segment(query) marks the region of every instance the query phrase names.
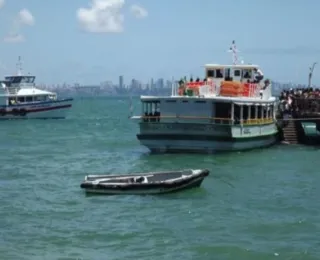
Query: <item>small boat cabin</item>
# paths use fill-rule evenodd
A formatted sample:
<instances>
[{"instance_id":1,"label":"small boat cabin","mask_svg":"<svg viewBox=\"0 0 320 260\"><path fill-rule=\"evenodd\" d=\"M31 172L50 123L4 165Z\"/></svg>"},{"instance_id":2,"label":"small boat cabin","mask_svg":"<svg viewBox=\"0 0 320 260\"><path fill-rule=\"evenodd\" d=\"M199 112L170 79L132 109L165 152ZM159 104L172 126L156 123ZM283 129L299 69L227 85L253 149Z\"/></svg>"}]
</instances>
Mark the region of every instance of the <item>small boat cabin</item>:
<instances>
[{"instance_id":1,"label":"small boat cabin","mask_svg":"<svg viewBox=\"0 0 320 260\"><path fill-rule=\"evenodd\" d=\"M205 67L205 77L212 80L216 83L219 83L223 81L234 81L244 83L253 83L256 81L255 77L255 73L259 70L260 70L258 65L249 65L243 64L237 65L233 65L227 66L229 65L210 64L206 64Z\"/></svg>"},{"instance_id":2,"label":"small boat cabin","mask_svg":"<svg viewBox=\"0 0 320 260\"><path fill-rule=\"evenodd\" d=\"M263 74L258 65L231 65L205 64L205 77L202 82L198 77L195 81L191 77L189 81L186 79L181 79L178 83L178 88L172 90L172 96L204 96L202 97L211 96L238 97L247 97L256 98L263 94L263 99L269 99L271 96L271 88L268 88L271 82L267 79L262 82L263 78ZM263 93L260 91L263 90Z\"/></svg>"},{"instance_id":3,"label":"small boat cabin","mask_svg":"<svg viewBox=\"0 0 320 260\"><path fill-rule=\"evenodd\" d=\"M11 76L5 77L4 81L0 81L0 105L11 106L19 104L23 104L35 102L43 102L53 100L57 98L55 93L50 92L41 90L35 87L35 76L25 76L19 75L17 76Z\"/></svg>"}]
</instances>

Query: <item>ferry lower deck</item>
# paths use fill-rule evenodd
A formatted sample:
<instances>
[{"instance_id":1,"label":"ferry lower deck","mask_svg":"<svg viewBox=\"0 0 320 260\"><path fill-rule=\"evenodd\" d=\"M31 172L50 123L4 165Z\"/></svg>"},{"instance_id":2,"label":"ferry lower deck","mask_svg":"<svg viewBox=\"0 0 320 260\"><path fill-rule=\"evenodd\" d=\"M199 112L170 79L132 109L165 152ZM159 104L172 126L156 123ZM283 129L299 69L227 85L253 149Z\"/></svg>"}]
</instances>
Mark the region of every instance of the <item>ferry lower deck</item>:
<instances>
[{"instance_id":1,"label":"ferry lower deck","mask_svg":"<svg viewBox=\"0 0 320 260\"><path fill-rule=\"evenodd\" d=\"M147 133L144 131L137 135L138 140L153 153L181 153L185 152L196 153L211 153L227 151L239 151L270 146L277 142L278 139L277 130L274 124L265 125L261 128L246 126L248 127L235 127L229 126L220 128L220 135L218 132L219 130L217 126L208 124L209 125L191 125L193 124L187 126L191 128L203 127L203 132L197 131L189 134L187 130L177 131L169 131L158 133ZM176 124L170 124L162 125L161 128L166 127L169 129L177 129L178 127L186 129L186 124L182 126L178 123ZM236 132L241 133L239 132L246 133L241 136L234 134Z\"/></svg>"}]
</instances>

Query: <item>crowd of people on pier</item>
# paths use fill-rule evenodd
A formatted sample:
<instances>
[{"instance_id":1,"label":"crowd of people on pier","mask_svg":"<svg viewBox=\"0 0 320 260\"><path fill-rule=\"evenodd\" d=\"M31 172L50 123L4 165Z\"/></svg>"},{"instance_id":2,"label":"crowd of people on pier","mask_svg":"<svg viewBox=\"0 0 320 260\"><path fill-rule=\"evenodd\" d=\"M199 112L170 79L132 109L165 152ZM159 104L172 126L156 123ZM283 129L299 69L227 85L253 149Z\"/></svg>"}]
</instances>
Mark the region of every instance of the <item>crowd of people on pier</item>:
<instances>
[{"instance_id":1,"label":"crowd of people on pier","mask_svg":"<svg viewBox=\"0 0 320 260\"><path fill-rule=\"evenodd\" d=\"M297 102L293 102L298 99L300 101L307 101L303 103L305 103L312 100L319 99L320 101L320 89L308 88L300 88L292 89L288 90L283 90L280 95L279 99L280 103L280 110L283 112L291 112L296 111L301 109L300 105L297 105Z\"/></svg>"},{"instance_id":2,"label":"crowd of people on pier","mask_svg":"<svg viewBox=\"0 0 320 260\"><path fill-rule=\"evenodd\" d=\"M285 100L291 97L296 98L320 98L320 89L306 88L300 88L292 89L292 88L289 90L283 90L281 93L280 97L280 101L283 100Z\"/></svg>"}]
</instances>

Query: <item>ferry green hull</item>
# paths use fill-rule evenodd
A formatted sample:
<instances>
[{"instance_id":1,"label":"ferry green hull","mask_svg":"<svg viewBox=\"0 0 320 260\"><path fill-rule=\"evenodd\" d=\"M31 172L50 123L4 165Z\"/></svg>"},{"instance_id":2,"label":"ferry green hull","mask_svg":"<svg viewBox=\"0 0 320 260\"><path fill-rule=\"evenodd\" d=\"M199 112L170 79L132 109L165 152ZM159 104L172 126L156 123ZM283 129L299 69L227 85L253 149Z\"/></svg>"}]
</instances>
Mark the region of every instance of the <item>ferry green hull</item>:
<instances>
[{"instance_id":1,"label":"ferry green hull","mask_svg":"<svg viewBox=\"0 0 320 260\"><path fill-rule=\"evenodd\" d=\"M137 136L141 144L148 148L153 153L187 152L196 153L209 153L231 151L240 151L268 147L274 144L278 141L278 131L274 123L260 126L227 126L229 125L221 126L206 124L199 125L195 124L183 125L184 130L181 130L182 125L178 123L168 124L156 124L152 125L144 123L140 123L140 132Z\"/></svg>"}]
</instances>

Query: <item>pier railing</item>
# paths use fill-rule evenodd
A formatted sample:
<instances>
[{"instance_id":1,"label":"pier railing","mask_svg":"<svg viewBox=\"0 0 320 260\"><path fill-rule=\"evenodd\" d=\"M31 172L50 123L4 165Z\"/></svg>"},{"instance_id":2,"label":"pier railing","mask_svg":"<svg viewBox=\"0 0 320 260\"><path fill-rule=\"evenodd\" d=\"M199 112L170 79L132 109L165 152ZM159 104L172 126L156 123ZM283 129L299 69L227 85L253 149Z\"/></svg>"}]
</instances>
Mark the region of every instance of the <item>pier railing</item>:
<instances>
[{"instance_id":1,"label":"pier railing","mask_svg":"<svg viewBox=\"0 0 320 260\"><path fill-rule=\"evenodd\" d=\"M299 118L280 118L276 120L279 121L308 121L312 120L313 121L320 121L320 117L313 117L315 118L311 117L310 118L308 117L303 117Z\"/></svg>"}]
</instances>

